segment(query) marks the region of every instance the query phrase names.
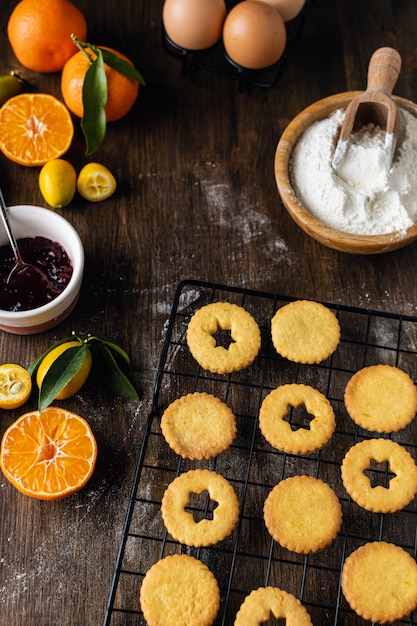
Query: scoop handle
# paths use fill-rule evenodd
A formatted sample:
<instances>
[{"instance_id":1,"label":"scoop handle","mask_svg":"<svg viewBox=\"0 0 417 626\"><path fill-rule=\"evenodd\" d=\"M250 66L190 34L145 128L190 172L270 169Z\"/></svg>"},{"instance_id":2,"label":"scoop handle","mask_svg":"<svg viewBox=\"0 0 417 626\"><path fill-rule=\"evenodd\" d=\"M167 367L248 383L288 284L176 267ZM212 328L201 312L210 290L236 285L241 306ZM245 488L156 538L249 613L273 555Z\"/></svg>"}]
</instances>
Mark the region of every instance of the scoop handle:
<instances>
[{"instance_id":1,"label":"scoop handle","mask_svg":"<svg viewBox=\"0 0 417 626\"><path fill-rule=\"evenodd\" d=\"M395 49L388 47L383 47L376 50L371 57L368 68L368 78L367 91L381 91L391 95L400 73L401 69L401 57Z\"/></svg>"}]
</instances>

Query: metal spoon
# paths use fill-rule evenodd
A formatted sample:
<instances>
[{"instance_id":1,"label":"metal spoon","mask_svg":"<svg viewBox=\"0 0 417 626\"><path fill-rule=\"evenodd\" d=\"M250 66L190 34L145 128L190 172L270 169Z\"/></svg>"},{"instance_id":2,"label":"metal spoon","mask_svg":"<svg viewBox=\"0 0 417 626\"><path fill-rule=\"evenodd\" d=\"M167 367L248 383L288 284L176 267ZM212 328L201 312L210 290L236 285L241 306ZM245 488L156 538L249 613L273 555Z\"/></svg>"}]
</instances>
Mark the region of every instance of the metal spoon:
<instances>
[{"instance_id":1,"label":"metal spoon","mask_svg":"<svg viewBox=\"0 0 417 626\"><path fill-rule=\"evenodd\" d=\"M36 274L44 281L49 284L49 279L46 273L40 268L32 264L25 263L22 259L16 239L11 229L7 213L7 209L1 187L0 190L0 214L15 258L15 264L11 270L6 280L7 285L11 281L14 276L19 272L27 269Z\"/></svg>"}]
</instances>

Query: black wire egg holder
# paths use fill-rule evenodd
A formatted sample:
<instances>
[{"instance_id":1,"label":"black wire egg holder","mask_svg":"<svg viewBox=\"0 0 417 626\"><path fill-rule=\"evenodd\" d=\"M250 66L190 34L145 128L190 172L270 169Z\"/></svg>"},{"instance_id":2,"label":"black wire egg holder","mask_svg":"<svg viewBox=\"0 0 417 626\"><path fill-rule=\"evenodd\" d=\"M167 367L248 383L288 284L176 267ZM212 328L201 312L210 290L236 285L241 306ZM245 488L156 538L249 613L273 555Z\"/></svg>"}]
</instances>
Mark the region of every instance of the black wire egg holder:
<instances>
[{"instance_id":1,"label":"black wire egg holder","mask_svg":"<svg viewBox=\"0 0 417 626\"><path fill-rule=\"evenodd\" d=\"M314 0L306 0L302 9L296 17L286 23L287 41L284 51L280 59L273 65L260 69L249 69L239 65L228 56L221 40L207 49L193 51L179 46L169 38L162 24L162 43L165 50L168 54L182 63L182 75L186 76L197 70L201 70L219 74L238 81L239 90L242 91L249 87L255 87L265 89L269 89L275 86L278 82L288 59L289 51L300 40L304 26L307 12ZM239 2L232 1L227 3L228 10Z\"/></svg>"}]
</instances>

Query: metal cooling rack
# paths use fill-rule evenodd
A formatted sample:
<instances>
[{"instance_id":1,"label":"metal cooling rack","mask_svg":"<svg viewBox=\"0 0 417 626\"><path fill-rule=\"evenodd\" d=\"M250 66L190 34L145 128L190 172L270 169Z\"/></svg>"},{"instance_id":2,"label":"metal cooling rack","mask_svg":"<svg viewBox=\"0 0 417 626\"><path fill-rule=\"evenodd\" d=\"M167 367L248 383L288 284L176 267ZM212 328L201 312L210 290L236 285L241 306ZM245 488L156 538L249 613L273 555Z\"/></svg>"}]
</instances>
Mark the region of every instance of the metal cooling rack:
<instances>
[{"instance_id":1,"label":"metal cooling rack","mask_svg":"<svg viewBox=\"0 0 417 626\"><path fill-rule=\"evenodd\" d=\"M366 512L349 499L341 482L340 465L344 455L351 445L372 435L356 426L346 413L343 400L344 387L354 372L365 366L381 363L399 366L413 377L417 361L417 318L323 303L336 313L341 327L341 341L335 353L326 361L317 365L299 365L281 358L274 349L270 337L270 321L277 309L295 298L208 283L183 281L177 289L157 372L152 409L148 418L123 531L105 617L104 626L137 626L146 624L139 606L139 591L144 575L155 562L172 552L183 552L201 559L216 576L221 592L221 607L214 625L231 626L241 602L251 590L266 585L278 586L300 598L316 626L358 626L368 624L350 609L341 592L340 575L345 557L366 541L383 540L393 542L416 555L417 506L415 501L401 511L387 515ZM196 467L208 467L228 478L240 498L241 514L238 526L229 538L209 548L191 548L173 541L164 528L160 512L161 501L165 488L180 473ZM336 492L343 507L343 525L335 541L322 552L305 556L292 553L276 544L266 531L262 515L263 503L269 492L281 479L301 473L324 479ZM337 426L331 441L320 451L306 456L285 454L271 447L260 434L257 422L258 411L264 397L275 387L288 382L306 383L318 389L327 396L335 411ZM251 367L229 375L216 375L201 369L190 354L185 339L188 320L197 309L211 301L228 301L244 306L256 319L261 329L262 343L260 352ZM200 462L183 461L168 446L161 433L159 421L163 411L176 398L194 391L205 391L214 394L228 404L236 416L238 433L231 448L213 460ZM412 424L392 436L416 457L417 419ZM209 502L194 504L194 516L209 515ZM372 472L374 480L388 479L388 468L374 468ZM417 625L412 616L395 623ZM293 418L301 425L302 415Z\"/></svg>"}]
</instances>

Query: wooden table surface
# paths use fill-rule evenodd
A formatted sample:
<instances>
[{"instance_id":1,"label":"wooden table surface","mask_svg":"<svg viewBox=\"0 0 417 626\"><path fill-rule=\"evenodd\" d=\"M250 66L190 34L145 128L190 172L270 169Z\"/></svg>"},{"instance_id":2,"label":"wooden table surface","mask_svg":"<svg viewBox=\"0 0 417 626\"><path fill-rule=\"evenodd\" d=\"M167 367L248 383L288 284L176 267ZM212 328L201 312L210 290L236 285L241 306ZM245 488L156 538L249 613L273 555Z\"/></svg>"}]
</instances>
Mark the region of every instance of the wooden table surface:
<instances>
[{"instance_id":1,"label":"wooden table surface","mask_svg":"<svg viewBox=\"0 0 417 626\"><path fill-rule=\"evenodd\" d=\"M278 198L273 167L276 145L287 124L301 110L318 99L339 92L365 88L368 59L378 46L395 46L403 58L403 68L394 93L417 102L416 0L312 0L299 41L290 44L281 78L271 89L251 87L241 90L237 80L204 69L182 76L182 63L168 54L161 43L161 0L103 0L99 3L75 0L87 18L90 42L117 48L132 59L147 81L132 111L123 120L108 125L105 141L93 158L84 156L84 143L78 120L73 144L67 156L78 170L91 159L109 166L119 183L113 198L93 205L77 195L70 206L60 211L79 231L86 253L85 275L79 304L69 318L53 330L34 336L0 335L2 361L27 365L51 344L72 332L113 338L129 352L132 362L132 379L141 394L138 402L122 400L91 381L77 395L60 404L88 418L96 435L100 452L94 477L82 491L66 500L50 503L30 499L18 493L4 478L0 483L0 622L12 626L99 626L103 621L127 506L146 421L150 410L158 363L176 286L184 279L204 281L411 316L417 312L415 269L417 262L417 245L376 256L349 255L324 247L305 235L289 217ZM46 206L38 187L39 168L23 168L0 155L1 184L7 203ZM2 0L0 74L16 68L40 90L60 96L60 75L41 75L19 67L8 43L5 25L17 0ZM1 433L23 411L1 412ZM36 393L24 408L36 408Z\"/></svg>"}]
</instances>

